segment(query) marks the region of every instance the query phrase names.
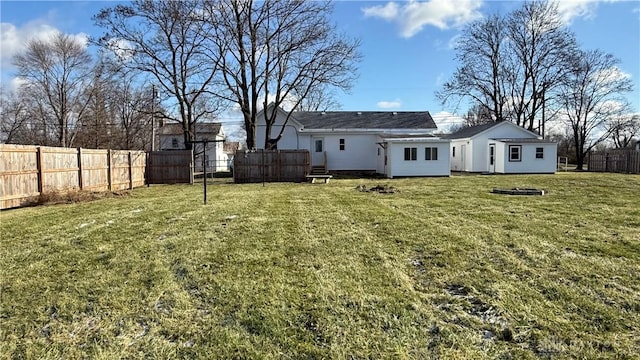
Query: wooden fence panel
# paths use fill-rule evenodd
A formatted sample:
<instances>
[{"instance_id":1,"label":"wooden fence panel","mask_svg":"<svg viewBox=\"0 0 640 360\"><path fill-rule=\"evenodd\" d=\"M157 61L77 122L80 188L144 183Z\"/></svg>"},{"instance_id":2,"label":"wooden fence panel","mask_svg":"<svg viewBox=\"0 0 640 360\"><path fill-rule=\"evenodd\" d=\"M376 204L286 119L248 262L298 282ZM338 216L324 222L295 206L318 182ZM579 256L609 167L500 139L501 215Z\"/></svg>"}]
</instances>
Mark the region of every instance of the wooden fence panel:
<instances>
[{"instance_id":1,"label":"wooden fence panel","mask_svg":"<svg viewBox=\"0 0 640 360\"><path fill-rule=\"evenodd\" d=\"M29 198L39 195L40 191L39 186L40 183L39 178L40 174L38 168L39 151L38 147L34 146L0 145L0 209L15 207L23 205Z\"/></svg>"},{"instance_id":2,"label":"wooden fence panel","mask_svg":"<svg viewBox=\"0 0 640 360\"><path fill-rule=\"evenodd\" d=\"M81 159L81 175L82 184L81 188L84 190L99 191L105 191L109 190L109 179L108 150L84 149L78 149Z\"/></svg>"},{"instance_id":3,"label":"wooden fence panel","mask_svg":"<svg viewBox=\"0 0 640 360\"><path fill-rule=\"evenodd\" d=\"M235 183L275 182L298 182L305 181L309 171L310 161L310 156L308 150L270 150L242 151L236 151L234 158L234 165L233 170Z\"/></svg>"},{"instance_id":4,"label":"wooden fence panel","mask_svg":"<svg viewBox=\"0 0 640 360\"><path fill-rule=\"evenodd\" d=\"M633 150L613 150L615 151L601 152L593 152L589 154L588 163L588 170L595 172L607 172L640 174L640 152Z\"/></svg>"},{"instance_id":5,"label":"wooden fence panel","mask_svg":"<svg viewBox=\"0 0 640 360\"><path fill-rule=\"evenodd\" d=\"M0 209L23 206L43 192L56 191L66 191L74 189L97 191L131 189L145 184L146 153L142 151L119 151L46 147L0 144Z\"/></svg>"},{"instance_id":6,"label":"wooden fence panel","mask_svg":"<svg viewBox=\"0 0 640 360\"><path fill-rule=\"evenodd\" d=\"M130 162L132 188L143 186L146 184L146 171L147 157L147 153L143 151L131 151L131 164Z\"/></svg>"},{"instance_id":7,"label":"wooden fence panel","mask_svg":"<svg viewBox=\"0 0 640 360\"><path fill-rule=\"evenodd\" d=\"M40 147L41 171L41 188L43 192L54 191L64 191L74 189L80 188L79 177L79 171L77 149L73 148Z\"/></svg>"},{"instance_id":8,"label":"wooden fence panel","mask_svg":"<svg viewBox=\"0 0 640 360\"><path fill-rule=\"evenodd\" d=\"M194 178L193 174L194 168L194 159L192 150L178 150L174 151L156 151L148 153L147 164L147 182L150 184L167 184L186 183L193 184Z\"/></svg>"}]
</instances>

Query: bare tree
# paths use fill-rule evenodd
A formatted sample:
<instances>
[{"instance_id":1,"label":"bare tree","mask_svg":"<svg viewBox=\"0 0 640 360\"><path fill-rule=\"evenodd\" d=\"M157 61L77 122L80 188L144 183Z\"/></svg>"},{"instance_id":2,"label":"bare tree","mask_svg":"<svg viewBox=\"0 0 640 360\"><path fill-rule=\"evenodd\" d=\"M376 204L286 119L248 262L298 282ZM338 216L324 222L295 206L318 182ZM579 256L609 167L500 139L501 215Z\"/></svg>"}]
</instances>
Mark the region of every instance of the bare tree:
<instances>
[{"instance_id":1,"label":"bare tree","mask_svg":"<svg viewBox=\"0 0 640 360\"><path fill-rule=\"evenodd\" d=\"M633 140L638 136L640 136L640 115L636 114L632 115L628 114L612 119L608 122L608 127L607 131L610 135L610 138L613 142L615 147L620 149L629 147L633 145Z\"/></svg>"},{"instance_id":2,"label":"bare tree","mask_svg":"<svg viewBox=\"0 0 640 360\"><path fill-rule=\"evenodd\" d=\"M504 39L507 35L506 20L499 15L495 14L474 22L465 28L460 39L455 42L456 58L460 63L453 76L436 95L444 104L454 101L459 102L464 99L469 99L477 106L487 109L494 121L502 121L509 118L508 109L509 101L507 91L507 83L508 79L506 67L507 63Z\"/></svg>"},{"instance_id":3,"label":"bare tree","mask_svg":"<svg viewBox=\"0 0 640 360\"><path fill-rule=\"evenodd\" d=\"M310 91L300 102L296 110L297 111L332 111L339 110L342 106L338 100L337 100L335 92L328 88L328 86L318 86ZM295 94L293 98L299 98Z\"/></svg>"},{"instance_id":4,"label":"bare tree","mask_svg":"<svg viewBox=\"0 0 640 360\"><path fill-rule=\"evenodd\" d=\"M152 132L152 115L148 109L154 109L154 112L161 113L158 103L151 107L151 102L155 100L144 85L137 84L135 80L125 74L121 74L118 78L114 88L115 92L112 97L110 108L113 113L115 123L118 124L120 132L116 140L119 147L125 149L151 150Z\"/></svg>"},{"instance_id":5,"label":"bare tree","mask_svg":"<svg viewBox=\"0 0 640 360\"><path fill-rule=\"evenodd\" d=\"M632 84L630 79L617 68L619 61L613 55L607 54L599 50L592 51L580 51L576 54L571 73L562 80L559 101L562 106L566 121L572 132L576 154L577 170L583 170L584 160L588 152L607 138L611 128L607 126L610 119L618 118L628 112L628 103L623 94L632 91Z\"/></svg>"},{"instance_id":6,"label":"bare tree","mask_svg":"<svg viewBox=\"0 0 640 360\"><path fill-rule=\"evenodd\" d=\"M488 108L484 106L479 104L475 104L468 110L466 115L463 116L464 122L464 126L462 127L467 127L485 124L494 122L491 112Z\"/></svg>"},{"instance_id":7,"label":"bare tree","mask_svg":"<svg viewBox=\"0 0 640 360\"><path fill-rule=\"evenodd\" d=\"M2 88L0 94L0 143L31 143L32 139L28 139L24 136L30 119L26 102L22 101L15 93L9 92Z\"/></svg>"},{"instance_id":8,"label":"bare tree","mask_svg":"<svg viewBox=\"0 0 640 360\"><path fill-rule=\"evenodd\" d=\"M256 132L257 112L271 104L288 109L289 117L310 94L322 87L349 89L354 79L356 71L355 65L359 58L358 50L359 43L339 35L334 27L328 20L332 7L330 3L321 1L294 1L272 0L259 1L224 0L220 1L207 1L206 17L216 19L216 42L223 78L223 83L227 90L222 96L227 100L238 104L242 113L247 136L247 146L253 149L256 145ZM272 130L275 126L276 114L265 111L266 132L265 149L276 148L285 128L276 129L277 136L272 137Z\"/></svg>"},{"instance_id":9,"label":"bare tree","mask_svg":"<svg viewBox=\"0 0 640 360\"><path fill-rule=\"evenodd\" d=\"M109 107L111 93L110 91L113 84L107 72L105 64L102 60L98 60L92 70L91 82L87 86L85 90L87 94L88 101L83 120L79 127L76 130L76 138L75 145L82 147L99 149L102 148L112 148L112 140L114 133L112 117Z\"/></svg>"},{"instance_id":10,"label":"bare tree","mask_svg":"<svg viewBox=\"0 0 640 360\"><path fill-rule=\"evenodd\" d=\"M566 65L571 59L577 47L575 37L565 26L557 7L557 3L544 0L540 0L523 2L522 7L511 13L508 19L508 30L511 50L515 56L516 66L510 66L512 82L510 98L513 104L512 121L521 126L533 131L536 125L536 121L543 113L547 100L557 84L567 73L570 69ZM543 127L546 119L542 118L540 122ZM537 129L542 133L542 129Z\"/></svg>"},{"instance_id":11,"label":"bare tree","mask_svg":"<svg viewBox=\"0 0 640 360\"><path fill-rule=\"evenodd\" d=\"M191 149L190 142L195 138L195 124L203 118L215 114L219 108L210 95L217 69L216 56L210 52L215 48L212 43L214 23L202 21L202 1L192 0L179 1L161 0L137 0L127 5L121 4L101 10L94 18L95 23L108 31L96 43L116 55L123 67L142 72L159 85L160 96L163 100L168 112L155 114L182 125L186 147Z\"/></svg>"},{"instance_id":12,"label":"bare tree","mask_svg":"<svg viewBox=\"0 0 640 360\"><path fill-rule=\"evenodd\" d=\"M56 145L66 147L72 145L77 128L80 124L88 102L86 87L91 69L92 57L88 54L85 45L68 35L59 33L47 40L29 40L25 51L15 56L14 61L18 71L18 75L23 81L19 91L29 95L37 102L40 114L56 135Z\"/></svg>"},{"instance_id":13,"label":"bare tree","mask_svg":"<svg viewBox=\"0 0 640 360\"><path fill-rule=\"evenodd\" d=\"M575 37L563 24L555 3L544 1L523 2L521 7L506 15L492 15L472 23L463 30L461 38L456 43L456 58L460 63L451 80L445 83L436 95L444 105L456 101L468 100L487 109L495 121L509 120L530 130L537 130L544 133L545 111L557 83L567 72L566 65L576 47Z\"/></svg>"}]
</instances>

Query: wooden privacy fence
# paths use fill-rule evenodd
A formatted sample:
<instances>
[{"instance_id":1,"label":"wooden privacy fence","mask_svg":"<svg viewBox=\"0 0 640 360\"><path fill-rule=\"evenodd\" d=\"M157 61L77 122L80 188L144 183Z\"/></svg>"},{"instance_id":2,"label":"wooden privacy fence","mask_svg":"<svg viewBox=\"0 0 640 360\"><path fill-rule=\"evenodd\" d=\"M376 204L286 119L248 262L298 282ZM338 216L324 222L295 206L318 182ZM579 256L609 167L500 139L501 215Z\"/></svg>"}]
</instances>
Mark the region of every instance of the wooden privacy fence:
<instances>
[{"instance_id":1,"label":"wooden privacy fence","mask_svg":"<svg viewBox=\"0 0 640 360\"><path fill-rule=\"evenodd\" d=\"M0 209L16 207L26 204L32 198L45 192L58 191L66 191L74 189L96 191L114 191L143 186L145 182L146 152L140 151L110 150L96 150L92 149L13 145L0 144Z\"/></svg>"},{"instance_id":2,"label":"wooden privacy fence","mask_svg":"<svg viewBox=\"0 0 640 360\"><path fill-rule=\"evenodd\" d=\"M186 183L193 184L194 180L194 158L192 150L178 150L174 151L154 151L148 153L147 172L147 180L148 184L167 184Z\"/></svg>"},{"instance_id":3,"label":"wooden privacy fence","mask_svg":"<svg viewBox=\"0 0 640 360\"><path fill-rule=\"evenodd\" d=\"M640 174L640 152L630 149L623 150L617 150L605 152L593 152L589 154L588 161L588 171L599 172L631 173Z\"/></svg>"},{"instance_id":4,"label":"wooden privacy fence","mask_svg":"<svg viewBox=\"0 0 640 360\"><path fill-rule=\"evenodd\" d=\"M233 171L234 182L239 183L274 182L301 182L306 180L306 176L309 172L310 162L310 155L308 150L263 150L245 151L241 150L236 152L234 156Z\"/></svg>"}]
</instances>

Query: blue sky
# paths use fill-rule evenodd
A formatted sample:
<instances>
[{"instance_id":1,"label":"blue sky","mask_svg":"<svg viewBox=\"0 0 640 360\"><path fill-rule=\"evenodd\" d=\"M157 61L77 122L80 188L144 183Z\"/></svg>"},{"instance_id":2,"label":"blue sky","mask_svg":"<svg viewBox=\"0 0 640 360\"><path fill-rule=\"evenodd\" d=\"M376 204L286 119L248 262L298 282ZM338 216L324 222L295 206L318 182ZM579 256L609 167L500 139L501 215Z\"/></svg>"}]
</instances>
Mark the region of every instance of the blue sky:
<instances>
[{"instance_id":1,"label":"blue sky","mask_svg":"<svg viewBox=\"0 0 640 360\"><path fill-rule=\"evenodd\" d=\"M334 20L338 29L348 35L360 38L362 43L361 51L364 57L360 65L359 78L350 93L339 96L343 110L430 111L443 126L455 119L435 98L434 94L453 73L456 65L450 44L460 33L461 28L470 21L491 13L508 11L520 5L518 1L458 0L431 0L427 1L335 1ZM640 112L640 1L561 0L559 6L566 22L584 49L601 49L621 59L620 69L631 77L635 90L629 97L635 112ZM0 75L3 86L11 87L14 71L10 58L23 48L28 39L34 36L45 36L56 30L81 37L99 35L101 30L93 25L91 17L103 7L116 4L108 1L2 1L0 3L1 40L0 46Z\"/></svg>"}]
</instances>

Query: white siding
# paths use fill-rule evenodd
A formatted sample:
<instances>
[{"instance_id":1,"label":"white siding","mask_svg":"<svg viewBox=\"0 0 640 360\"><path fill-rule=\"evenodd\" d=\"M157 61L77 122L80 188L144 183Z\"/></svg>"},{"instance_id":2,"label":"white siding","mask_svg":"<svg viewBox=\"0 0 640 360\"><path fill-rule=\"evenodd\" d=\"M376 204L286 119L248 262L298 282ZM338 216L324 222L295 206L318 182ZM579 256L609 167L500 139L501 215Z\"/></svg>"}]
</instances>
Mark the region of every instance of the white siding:
<instances>
[{"instance_id":1,"label":"white siding","mask_svg":"<svg viewBox=\"0 0 640 360\"><path fill-rule=\"evenodd\" d=\"M518 163L508 161L508 147L504 148L504 143L493 139L537 139L536 135L511 123L506 122L497 125L483 132L469 138L452 140L451 145L456 147L456 156L451 158L451 169L455 171L480 172L489 172L489 144L496 143L495 164L495 173L555 173L557 148L556 144L542 143L523 143L522 161ZM544 159L535 159L535 147L545 147ZM463 165L463 145L466 150L464 156L465 160Z\"/></svg>"},{"instance_id":2,"label":"white siding","mask_svg":"<svg viewBox=\"0 0 640 360\"><path fill-rule=\"evenodd\" d=\"M283 136L278 143L278 149L285 150L295 149L299 149L300 147L298 136L295 125L291 124L287 124L284 131ZM264 122L259 122L256 127L256 148L260 149L264 148L265 140L266 125L264 125ZM282 128L282 122L278 121L271 129L271 138L275 138L278 135Z\"/></svg>"},{"instance_id":3,"label":"white siding","mask_svg":"<svg viewBox=\"0 0 640 360\"><path fill-rule=\"evenodd\" d=\"M557 145L553 143L499 143L504 150L503 167L499 172L497 167L495 172L506 173L556 173ZM509 145L521 146L521 161L509 161ZM536 158L536 148L543 148L543 159Z\"/></svg>"},{"instance_id":4,"label":"white siding","mask_svg":"<svg viewBox=\"0 0 640 360\"><path fill-rule=\"evenodd\" d=\"M450 176L450 155L449 157L450 143L447 141L429 141L419 142L415 141L401 142L400 141L387 143L388 156L387 171L387 177L418 176ZM425 160L425 148L431 148L434 147L438 149L438 160ZM417 149L417 156L416 160L404 160L404 149L408 147Z\"/></svg>"}]
</instances>

